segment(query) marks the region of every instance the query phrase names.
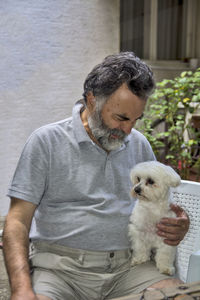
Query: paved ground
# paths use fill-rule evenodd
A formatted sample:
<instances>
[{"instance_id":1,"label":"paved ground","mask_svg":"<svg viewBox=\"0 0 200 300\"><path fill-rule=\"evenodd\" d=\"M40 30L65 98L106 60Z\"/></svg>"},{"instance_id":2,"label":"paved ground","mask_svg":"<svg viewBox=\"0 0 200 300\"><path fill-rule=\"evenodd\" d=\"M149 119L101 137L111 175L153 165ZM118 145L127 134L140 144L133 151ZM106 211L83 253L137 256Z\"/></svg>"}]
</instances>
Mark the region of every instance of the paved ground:
<instances>
[{"instance_id":1,"label":"paved ground","mask_svg":"<svg viewBox=\"0 0 200 300\"><path fill-rule=\"evenodd\" d=\"M6 272L4 263L3 258L2 249L0 249L0 300L8 300L9 298L9 286L7 274ZM4 228L3 227L3 221L1 217L0 218L0 229ZM1 242L1 237L0 240Z\"/></svg>"}]
</instances>

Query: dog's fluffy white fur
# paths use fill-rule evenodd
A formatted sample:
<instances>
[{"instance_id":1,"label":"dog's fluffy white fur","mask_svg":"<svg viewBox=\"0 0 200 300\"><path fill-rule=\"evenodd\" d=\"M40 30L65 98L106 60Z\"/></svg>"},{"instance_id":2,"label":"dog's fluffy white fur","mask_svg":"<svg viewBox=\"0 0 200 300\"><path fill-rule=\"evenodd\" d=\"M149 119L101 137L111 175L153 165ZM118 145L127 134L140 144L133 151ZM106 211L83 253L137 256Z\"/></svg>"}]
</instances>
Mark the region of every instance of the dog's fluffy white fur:
<instances>
[{"instance_id":1,"label":"dog's fluffy white fur","mask_svg":"<svg viewBox=\"0 0 200 300\"><path fill-rule=\"evenodd\" d=\"M174 217L175 213L170 210L169 195L170 187L177 187L180 183L180 176L170 167L155 161L150 161L137 164L131 171L131 179L133 186L131 193L132 196L138 199L132 213L129 226L129 235L133 251L132 265L143 263L150 260L151 252L152 248L156 251L155 258L156 265L160 272L169 275L173 275L175 271L174 264L175 255L176 251L176 247L170 246L164 243L162 238L157 235L156 230L156 224L159 223L160 219L164 217Z\"/></svg>"}]
</instances>

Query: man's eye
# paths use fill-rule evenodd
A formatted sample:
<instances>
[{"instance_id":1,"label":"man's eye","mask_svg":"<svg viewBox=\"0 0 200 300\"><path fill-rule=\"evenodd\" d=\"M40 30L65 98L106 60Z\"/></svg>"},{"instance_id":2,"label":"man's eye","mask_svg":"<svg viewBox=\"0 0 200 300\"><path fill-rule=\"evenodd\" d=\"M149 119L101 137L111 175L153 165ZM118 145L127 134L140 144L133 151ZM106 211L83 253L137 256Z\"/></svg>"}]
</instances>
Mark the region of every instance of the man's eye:
<instances>
[{"instance_id":1,"label":"man's eye","mask_svg":"<svg viewBox=\"0 0 200 300\"><path fill-rule=\"evenodd\" d=\"M153 185L154 183L154 181L150 178L147 180L147 184Z\"/></svg>"},{"instance_id":2,"label":"man's eye","mask_svg":"<svg viewBox=\"0 0 200 300\"><path fill-rule=\"evenodd\" d=\"M126 116L116 115L115 118L119 121L129 121L129 118L125 117Z\"/></svg>"},{"instance_id":3,"label":"man's eye","mask_svg":"<svg viewBox=\"0 0 200 300\"><path fill-rule=\"evenodd\" d=\"M113 119L117 121L123 121L123 119L119 116L114 116Z\"/></svg>"}]
</instances>

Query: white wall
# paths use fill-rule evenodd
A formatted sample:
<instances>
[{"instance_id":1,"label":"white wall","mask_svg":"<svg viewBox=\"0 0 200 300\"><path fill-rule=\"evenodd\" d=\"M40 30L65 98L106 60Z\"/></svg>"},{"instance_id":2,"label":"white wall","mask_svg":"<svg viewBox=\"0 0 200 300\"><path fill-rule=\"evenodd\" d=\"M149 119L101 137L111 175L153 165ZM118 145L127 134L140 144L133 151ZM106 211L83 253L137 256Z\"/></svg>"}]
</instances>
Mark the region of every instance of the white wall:
<instances>
[{"instance_id":1,"label":"white wall","mask_svg":"<svg viewBox=\"0 0 200 300\"><path fill-rule=\"evenodd\" d=\"M53 122L70 116L72 107L75 101L82 97L82 85L85 77L94 65L100 62L106 55L119 52L119 0L33 0L8 0L0 2L0 72L1 76L0 83L0 215L6 215L9 205L9 199L5 196L7 188L23 146L27 138L33 130L47 123Z\"/></svg>"}]
</instances>

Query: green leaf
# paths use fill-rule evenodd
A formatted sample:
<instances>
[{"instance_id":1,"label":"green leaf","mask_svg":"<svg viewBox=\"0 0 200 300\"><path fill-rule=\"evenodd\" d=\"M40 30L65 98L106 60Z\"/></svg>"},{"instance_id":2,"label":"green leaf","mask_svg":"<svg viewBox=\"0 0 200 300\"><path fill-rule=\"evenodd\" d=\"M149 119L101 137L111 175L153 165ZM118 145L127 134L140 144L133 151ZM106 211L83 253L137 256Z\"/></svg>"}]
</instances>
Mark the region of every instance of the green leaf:
<instances>
[{"instance_id":1,"label":"green leaf","mask_svg":"<svg viewBox=\"0 0 200 300\"><path fill-rule=\"evenodd\" d=\"M176 156L169 154L171 155L167 155L166 158L167 159L174 159L175 157Z\"/></svg>"},{"instance_id":2,"label":"green leaf","mask_svg":"<svg viewBox=\"0 0 200 300\"><path fill-rule=\"evenodd\" d=\"M193 107L189 107L189 112L192 114L195 110L195 108Z\"/></svg>"},{"instance_id":3,"label":"green leaf","mask_svg":"<svg viewBox=\"0 0 200 300\"><path fill-rule=\"evenodd\" d=\"M187 72L185 71L181 73L181 76L182 78L186 76L187 74Z\"/></svg>"}]
</instances>

